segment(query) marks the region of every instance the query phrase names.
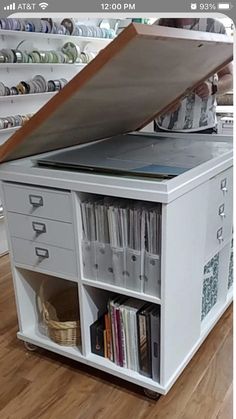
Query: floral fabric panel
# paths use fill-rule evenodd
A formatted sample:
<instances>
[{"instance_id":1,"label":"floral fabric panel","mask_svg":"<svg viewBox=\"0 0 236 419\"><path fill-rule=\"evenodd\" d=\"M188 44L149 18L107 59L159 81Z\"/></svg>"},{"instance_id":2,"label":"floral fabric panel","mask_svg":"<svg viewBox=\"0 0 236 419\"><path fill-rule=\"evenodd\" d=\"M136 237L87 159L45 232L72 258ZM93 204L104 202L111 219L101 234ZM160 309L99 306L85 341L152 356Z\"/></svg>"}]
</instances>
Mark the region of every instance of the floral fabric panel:
<instances>
[{"instance_id":1,"label":"floral fabric panel","mask_svg":"<svg viewBox=\"0 0 236 419\"><path fill-rule=\"evenodd\" d=\"M218 285L219 263L219 253L217 253L204 267L203 288L202 303L202 307L201 320L203 320L217 302L218 290Z\"/></svg>"}]
</instances>

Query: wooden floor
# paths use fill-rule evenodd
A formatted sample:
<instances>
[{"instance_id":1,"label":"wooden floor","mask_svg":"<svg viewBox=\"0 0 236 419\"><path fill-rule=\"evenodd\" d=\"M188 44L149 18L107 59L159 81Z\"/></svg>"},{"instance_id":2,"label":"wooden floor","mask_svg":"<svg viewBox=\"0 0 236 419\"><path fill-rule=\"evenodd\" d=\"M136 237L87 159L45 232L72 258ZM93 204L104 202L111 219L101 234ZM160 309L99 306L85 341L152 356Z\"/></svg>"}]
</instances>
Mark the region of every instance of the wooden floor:
<instances>
[{"instance_id":1,"label":"wooden floor","mask_svg":"<svg viewBox=\"0 0 236 419\"><path fill-rule=\"evenodd\" d=\"M27 352L22 342L17 340L16 336L17 328L17 320L8 255L0 258L0 419L131 419L232 419L232 305L226 312L166 397L162 396L157 402L149 399L145 396L140 388L75 362L40 349L36 352Z\"/></svg>"}]
</instances>

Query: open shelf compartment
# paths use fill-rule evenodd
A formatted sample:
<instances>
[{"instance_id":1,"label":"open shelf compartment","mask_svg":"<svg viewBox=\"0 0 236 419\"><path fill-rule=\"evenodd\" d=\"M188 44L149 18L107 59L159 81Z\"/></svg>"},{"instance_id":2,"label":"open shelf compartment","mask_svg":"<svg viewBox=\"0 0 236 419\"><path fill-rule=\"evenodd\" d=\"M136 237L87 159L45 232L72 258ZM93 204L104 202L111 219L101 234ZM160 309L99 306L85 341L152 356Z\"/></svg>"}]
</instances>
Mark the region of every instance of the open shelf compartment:
<instances>
[{"instance_id":1,"label":"open shelf compartment","mask_svg":"<svg viewBox=\"0 0 236 419\"><path fill-rule=\"evenodd\" d=\"M160 321L161 311L160 306L148 303L144 300L135 300L138 303L140 311L144 308L151 307L156 315L158 312L157 323L154 325L158 339L155 343L151 339L151 330L154 333L151 323L147 335L150 340L150 352L148 360L151 375L141 373L139 349L141 340L138 330L138 324L137 315L138 309L133 310L132 318L130 313L125 315L129 323L117 324L118 328L116 338L114 338L114 317L111 321L108 334L104 315L107 315L109 302L110 300L120 299L121 303L118 307L119 308L123 305L123 311L126 304L130 307L130 301L135 299L119 294L100 289L95 287L83 285L81 289L82 300L82 309L84 314L83 322L84 332L83 330L85 348L84 351L87 360L95 363L109 372L116 371L118 376L130 376L136 379L146 382L155 386L159 385L160 378ZM122 345L123 359L120 363L117 358L115 363L114 346L118 343L121 356L121 347ZM100 319L102 319L104 330L99 330L100 336L98 342L98 333L96 336L95 322ZM133 340L133 348L128 351L127 336L127 329L131 330L131 323L137 327L132 328L132 336L128 337L130 346ZM154 378L153 373L154 352L152 353L154 346L156 351L155 355L156 359L157 371ZM109 359L107 340L110 334L110 347L113 354L113 360ZM124 318L124 310L122 315L121 313L122 308L115 313L119 316L121 323ZM136 352L135 360L130 361L128 358L132 352ZM120 341L118 342L118 333L120 337ZM95 346L97 350L96 353L94 350ZM146 327L146 323L141 327ZM101 351L99 350L100 345Z\"/></svg>"},{"instance_id":2,"label":"open shelf compartment","mask_svg":"<svg viewBox=\"0 0 236 419\"><path fill-rule=\"evenodd\" d=\"M84 284L91 284L112 291L144 299L157 303L161 302L161 216L162 208L161 204L135 200L123 199L107 196L83 193L75 193L75 199L78 225L77 230L79 241L79 252L81 272L81 279ZM133 231L137 232L132 238Z\"/></svg>"},{"instance_id":3,"label":"open shelf compartment","mask_svg":"<svg viewBox=\"0 0 236 419\"><path fill-rule=\"evenodd\" d=\"M81 317L78 285L74 282L24 269L14 268L15 272L15 283L19 323L20 330L18 334L19 338L35 344L39 346L62 354L69 353L79 356L82 354L81 331L80 319ZM58 320L63 321L67 321L75 318L79 326L74 329L74 321L71 330L67 330L67 335L63 335L55 329L50 329L51 322L47 323L45 320L45 307L49 315L49 320L55 319L54 310L57 311ZM76 304L72 304L74 312L72 315L70 306L66 307L67 303L65 296L76 302ZM49 307L48 300L51 304ZM62 309L60 313L60 306Z\"/></svg>"}]
</instances>

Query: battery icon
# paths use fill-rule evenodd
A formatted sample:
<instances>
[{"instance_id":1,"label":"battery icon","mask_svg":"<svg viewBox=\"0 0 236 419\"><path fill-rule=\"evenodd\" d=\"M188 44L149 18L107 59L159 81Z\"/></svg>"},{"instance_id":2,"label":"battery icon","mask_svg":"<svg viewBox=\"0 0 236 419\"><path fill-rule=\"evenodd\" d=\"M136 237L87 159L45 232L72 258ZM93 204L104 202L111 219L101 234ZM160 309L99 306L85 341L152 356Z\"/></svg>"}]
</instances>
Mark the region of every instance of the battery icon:
<instances>
[{"instance_id":1,"label":"battery icon","mask_svg":"<svg viewBox=\"0 0 236 419\"><path fill-rule=\"evenodd\" d=\"M219 10L230 10L232 7L230 3L218 3L218 4L217 6Z\"/></svg>"}]
</instances>

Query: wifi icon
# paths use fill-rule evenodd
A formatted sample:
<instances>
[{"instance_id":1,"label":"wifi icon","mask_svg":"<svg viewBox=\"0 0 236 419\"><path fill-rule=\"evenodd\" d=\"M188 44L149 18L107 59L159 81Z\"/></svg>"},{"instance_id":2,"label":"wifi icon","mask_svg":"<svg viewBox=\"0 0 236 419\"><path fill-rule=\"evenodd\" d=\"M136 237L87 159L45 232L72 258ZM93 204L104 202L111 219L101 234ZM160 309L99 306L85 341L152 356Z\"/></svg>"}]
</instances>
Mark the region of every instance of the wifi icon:
<instances>
[{"instance_id":1,"label":"wifi icon","mask_svg":"<svg viewBox=\"0 0 236 419\"><path fill-rule=\"evenodd\" d=\"M48 3L44 2L40 3L39 2L39 7L43 10L44 10L48 7Z\"/></svg>"}]
</instances>

